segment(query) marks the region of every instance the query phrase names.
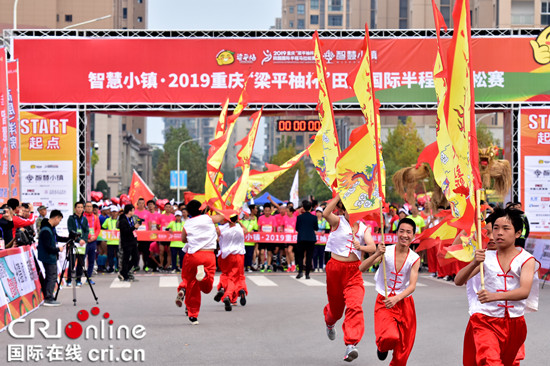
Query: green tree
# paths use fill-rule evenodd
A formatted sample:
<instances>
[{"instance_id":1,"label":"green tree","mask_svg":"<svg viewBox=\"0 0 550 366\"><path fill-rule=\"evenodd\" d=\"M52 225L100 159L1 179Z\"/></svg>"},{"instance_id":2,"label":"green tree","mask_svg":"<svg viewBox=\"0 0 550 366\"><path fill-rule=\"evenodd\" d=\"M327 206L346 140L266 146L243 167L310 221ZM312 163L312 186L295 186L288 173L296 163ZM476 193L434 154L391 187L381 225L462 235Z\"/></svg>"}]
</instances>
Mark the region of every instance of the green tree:
<instances>
[{"instance_id":1,"label":"green tree","mask_svg":"<svg viewBox=\"0 0 550 366\"><path fill-rule=\"evenodd\" d=\"M102 192L105 199L110 197L110 189L106 181L105 180L101 180L97 182L96 186L95 191Z\"/></svg>"},{"instance_id":2,"label":"green tree","mask_svg":"<svg viewBox=\"0 0 550 366\"><path fill-rule=\"evenodd\" d=\"M400 169L406 167L416 164L419 155L425 146L417 131L415 124L409 118L406 124L398 124L396 128L390 131L385 142L383 142L383 155L386 171L386 202L403 202L403 200L394 189L392 179L393 175Z\"/></svg>"},{"instance_id":3,"label":"green tree","mask_svg":"<svg viewBox=\"0 0 550 366\"><path fill-rule=\"evenodd\" d=\"M152 152L152 166L153 170L156 170L156 168L163 154L163 150L160 148L155 148Z\"/></svg>"},{"instance_id":4,"label":"green tree","mask_svg":"<svg viewBox=\"0 0 550 366\"><path fill-rule=\"evenodd\" d=\"M155 169L154 186L154 192L158 198L176 198L176 190L170 190L170 170L177 170L177 152L178 148L181 143L192 139L184 125L177 129L171 128L167 135L162 154ZM180 150L180 170L187 170L188 184L188 190L197 193L203 193L206 173L206 156L200 145L193 141L184 144ZM180 193L180 199L182 199L182 193Z\"/></svg>"},{"instance_id":5,"label":"green tree","mask_svg":"<svg viewBox=\"0 0 550 366\"><path fill-rule=\"evenodd\" d=\"M495 139L491 131L485 124L479 123L478 123L476 127L476 131L478 143L478 147L481 148L485 148L491 146L492 144L498 146L501 142L497 139Z\"/></svg>"},{"instance_id":6,"label":"green tree","mask_svg":"<svg viewBox=\"0 0 550 366\"><path fill-rule=\"evenodd\" d=\"M303 182L306 182L307 176L305 165L302 159L292 168L280 176L270 185L264 189L274 196L282 200L288 200L293 181L297 170L299 170L299 182L301 182L299 189L300 196L308 195L302 190ZM290 138L285 141L284 140L279 144L277 153L271 158L270 163L272 164L281 165L296 155L297 153L295 145Z\"/></svg>"}]
</instances>

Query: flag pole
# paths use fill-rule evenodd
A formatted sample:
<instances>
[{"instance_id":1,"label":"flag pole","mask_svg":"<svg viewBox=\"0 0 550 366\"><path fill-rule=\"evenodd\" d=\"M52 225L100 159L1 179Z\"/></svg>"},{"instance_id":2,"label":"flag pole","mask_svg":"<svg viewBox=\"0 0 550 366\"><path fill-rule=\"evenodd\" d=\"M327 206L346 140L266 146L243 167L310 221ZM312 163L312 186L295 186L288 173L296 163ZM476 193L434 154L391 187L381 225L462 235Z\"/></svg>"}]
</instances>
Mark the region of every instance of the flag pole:
<instances>
[{"instance_id":1,"label":"flag pole","mask_svg":"<svg viewBox=\"0 0 550 366\"><path fill-rule=\"evenodd\" d=\"M384 246L385 244L385 237L384 228L385 228L383 216L383 201L380 197L380 216L381 238L381 242ZM383 254L382 257L382 262L384 277L384 282L385 298L389 297L388 296L387 283L386 264L385 259L385 254ZM380 188L379 191L381 190Z\"/></svg>"},{"instance_id":2,"label":"flag pole","mask_svg":"<svg viewBox=\"0 0 550 366\"><path fill-rule=\"evenodd\" d=\"M385 237L384 228L385 228L383 216L383 204L384 202L382 188L382 169L380 163L380 157L381 153L380 148L379 133L378 135L380 123L378 109L375 104L375 121L374 128L375 132L376 156L376 161L378 173L378 185L379 203L380 217L381 239L381 243L385 246ZM385 254L382 255L382 262L384 277L384 282L385 298L389 297L388 296L388 292L387 279L386 268ZM368 35L368 29L367 31L367 37Z\"/></svg>"},{"instance_id":3,"label":"flag pole","mask_svg":"<svg viewBox=\"0 0 550 366\"><path fill-rule=\"evenodd\" d=\"M477 189L479 190L476 190L476 209L477 221L476 225L477 239L477 249L481 249L482 247L482 243L481 222L482 218L481 217L480 203L481 189ZM485 289L484 275L484 271L483 262L479 264L480 273L481 287L481 291Z\"/></svg>"}]
</instances>

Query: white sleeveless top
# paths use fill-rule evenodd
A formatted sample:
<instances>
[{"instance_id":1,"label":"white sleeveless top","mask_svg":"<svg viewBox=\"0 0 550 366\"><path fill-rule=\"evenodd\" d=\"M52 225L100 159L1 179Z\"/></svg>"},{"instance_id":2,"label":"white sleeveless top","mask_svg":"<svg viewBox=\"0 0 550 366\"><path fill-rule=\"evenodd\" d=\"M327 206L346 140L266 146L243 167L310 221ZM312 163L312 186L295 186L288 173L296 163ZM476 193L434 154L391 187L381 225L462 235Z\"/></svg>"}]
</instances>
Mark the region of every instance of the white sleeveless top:
<instances>
[{"instance_id":1,"label":"white sleeveless top","mask_svg":"<svg viewBox=\"0 0 550 366\"><path fill-rule=\"evenodd\" d=\"M185 253L192 254L202 249L216 249L217 237L216 227L210 216L206 215L201 215L188 219L185 223L183 227L187 235L187 243L183 249Z\"/></svg>"},{"instance_id":2,"label":"white sleeveless top","mask_svg":"<svg viewBox=\"0 0 550 366\"><path fill-rule=\"evenodd\" d=\"M224 259L231 254L233 255L238 254L245 255L244 236L244 232L241 226L238 224L232 227L228 224L219 227L221 234L219 240L220 252L219 250L218 256L220 256Z\"/></svg>"},{"instance_id":3,"label":"white sleeveless top","mask_svg":"<svg viewBox=\"0 0 550 366\"><path fill-rule=\"evenodd\" d=\"M369 229L368 228L363 222L359 222L359 225L358 230L356 234L356 236L358 239L361 245L366 245L366 243L364 239L365 232Z\"/></svg>"},{"instance_id":4,"label":"white sleeveless top","mask_svg":"<svg viewBox=\"0 0 550 366\"><path fill-rule=\"evenodd\" d=\"M523 265L533 256L523 249L519 248L520 250L512 260L509 271L505 273L502 269L498 260L497 251L487 251L485 255L484 267L485 285L486 290L493 293L500 292L507 292L516 289L520 287L520 278ZM535 273L530 294L528 298L520 301L495 301L482 304L476 299L476 307L475 311L491 317L504 318L507 310L510 317L514 318L523 316L525 312L533 312L538 310L539 284L536 273L540 267L540 263L536 262Z\"/></svg>"},{"instance_id":5,"label":"white sleeveless top","mask_svg":"<svg viewBox=\"0 0 550 366\"><path fill-rule=\"evenodd\" d=\"M478 305L481 303L478 301L477 294L481 288L481 278L479 273L467 281L466 285L467 295L469 307L469 314L470 316L477 312L478 312Z\"/></svg>"},{"instance_id":6,"label":"white sleeveless top","mask_svg":"<svg viewBox=\"0 0 550 366\"><path fill-rule=\"evenodd\" d=\"M352 228L349 223L344 216L339 216L340 221L338 226L336 230L330 232L325 248L325 251L330 252L343 257L349 257L354 252L360 260L361 256L359 251L355 250L353 243L353 239L354 237Z\"/></svg>"},{"instance_id":7,"label":"white sleeveless top","mask_svg":"<svg viewBox=\"0 0 550 366\"><path fill-rule=\"evenodd\" d=\"M395 261L396 245L392 245L390 246L386 246L385 258L386 264L386 274L388 290L388 296L394 296L404 291L409 286L411 269L416 262L420 259L419 255L409 248L407 256L401 268L397 270L395 267ZM385 295L384 279L383 270L383 266L381 263L375 275L376 291L383 296Z\"/></svg>"}]
</instances>

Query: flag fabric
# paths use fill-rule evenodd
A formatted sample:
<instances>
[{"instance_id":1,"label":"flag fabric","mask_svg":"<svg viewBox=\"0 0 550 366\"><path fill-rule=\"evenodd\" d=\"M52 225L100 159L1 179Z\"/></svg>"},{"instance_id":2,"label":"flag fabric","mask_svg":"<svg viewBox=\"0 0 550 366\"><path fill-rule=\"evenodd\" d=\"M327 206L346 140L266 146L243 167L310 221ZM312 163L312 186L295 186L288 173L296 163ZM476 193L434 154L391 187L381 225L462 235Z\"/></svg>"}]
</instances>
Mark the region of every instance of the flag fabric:
<instances>
[{"instance_id":1,"label":"flag fabric","mask_svg":"<svg viewBox=\"0 0 550 366\"><path fill-rule=\"evenodd\" d=\"M142 179L134 169L128 195L133 205L137 205L138 198L143 198L146 202L153 199L155 197L152 191Z\"/></svg>"},{"instance_id":2,"label":"flag fabric","mask_svg":"<svg viewBox=\"0 0 550 366\"><path fill-rule=\"evenodd\" d=\"M253 121L252 126L248 135L244 139L237 143L237 144L242 146L241 150L237 153L238 161L236 167L241 166L242 170L242 173L238 181L239 183L235 191L231 204L226 206L239 210L245 201L248 190L248 186L246 183L248 182L250 173L250 162L261 117L263 109L253 114L251 118Z\"/></svg>"},{"instance_id":3,"label":"flag fabric","mask_svg":"<svg viewBox=\"0 0 550 366\"><path fill-rule=\"evenodd\" d=\"M444 193L451 206L452 213L456 220L452 220L449 224L466 231L469 234L475 221L475 190L473 182L473 165L477 165L477 161L469 159L475 155L469 153L470 117L473 113L473 92L469 54L470 50L469 43L470 33L469 24L465 24L466 16L469 20L469 14L464 14L462 10L469 11L469 5L462 0L456 3L454 14L455 27L452 45L448 53L449 65L449 72L445 66L439 33L441 28L447 29L441 15L433 0L432 1L437 37L437 51L433 74L434 78L434 84L438 102L436 128L438 152L431 166L434 173L434 178ZM434 146L430 145L426 148L431 151ZM474 151L477 155L477 143ZM459 50L455 55L454 50Z\"/></svg>"},{"instance_id":4,"label":"flag fabric","mask_svg":"<svg viewBox=\"0 0 550 366\"><path fill-rule=\"evenodd\" d=\"M232 115L226 118L226 123L222 122L227 112L227 108L222 108L220 115L216 132L220 136L215 138L210 143L211 146L207 160L207 173L205 179L205 203L213 206L218 209L223 209L223 201L218 187L220 182L218 178L225 153L237 119L248 103L248 99L246 91L246 87L248 80L247 76L238 103Z\"/></svg>"},{"instance_id":5,"label":"flag fabric","mask_svg":"<svg viewBox=\"0 0 550 366\"><path fill-rule=\"evenodd\" d=\"M215 139L220 137L224 134L226 127L227 118L227 114L229 102L229 98L227 98L225 102L222 106L222 110L220 114L216 128L214 137Z\"/></svg>"},{"instance_id":6,"label":"flag fabric","mask_svg":"<svg viewBox=\"0 0 550 366\"><path fill-rule=\"evenodd\" d=\"M321 127L317 133L313 142L308 148L310 156L317 171L324 183L332 190L336 177L336 161L340 153L340 148L337 135L332 105L329 96L325 77L326 73L326 69L322 57L319 41L318 32L314 32L314 53L317 77L319 87L318 110Z\"/></svg>"},{"instance_id":7,"label":"flag fabric","mask_svg":"<svg viewBox=\"0 0 550 366\"><path fill-rule=\"evenodd\" d=\"M461 0L456 2L453 14L454 27L453 38L448 53L448 61L450 71L448 93L445 102L445 113L447 120L448 131L456 156L457 163L454 167L454 176L457 196L462 196L466 201L465 209L461 214L461 227L466 229L467 234L470 234L475 223L475 191L481 188L481 181L479 171L479 162L477 140L475 125L473 74L471 64L471 45L470 8L468 0Z\"/></svg>"},{"instance_id":8,"label":"flag fabric","mask_svg":"<svg viewBox=\"0 0 550 366\"><path fill-rule=\"evenodd\" d=\"M306 148L305 150L299 153L280 166L272 164L266 163L267 171L261 171L251 170L249 175L248 182L244 182L241 178L230 187L223 197L223 201L227 204L233 202L237 188L243 181L247 188L246 198L251 199L270 185L273 181L296 165L299 161L308 151Z\"/></svg>"},{"instance_id":9,"label":"flag fabric","mask_svg":"<svg viewBox=\"0 0 550 366\"><path fill-rule=\"evenodd\" d=\"M293 203L295 207L299 207L299 170L297 170L291 187L289 201Z\"/></svg>"},{"instance_id":10,"label":"flag fabric","mask_svg":"<svg viewBox=\"0 0 550 366\"><path fill-rule=\"evenodd\" d=\"M370 60L370 53L368 29L366 25L363 47L363 58L357 70L352 73L348 79L348 84L352 85L365 118L366 123L353 131L350 136L350 146L339 156L336 167L336 189L348 212L351 224L380 209L383 204L385 187L385 171L381 154L379 137L380 125L380 120L378 108L379 103L375 98Z\"/></svg>"}]
</instances>

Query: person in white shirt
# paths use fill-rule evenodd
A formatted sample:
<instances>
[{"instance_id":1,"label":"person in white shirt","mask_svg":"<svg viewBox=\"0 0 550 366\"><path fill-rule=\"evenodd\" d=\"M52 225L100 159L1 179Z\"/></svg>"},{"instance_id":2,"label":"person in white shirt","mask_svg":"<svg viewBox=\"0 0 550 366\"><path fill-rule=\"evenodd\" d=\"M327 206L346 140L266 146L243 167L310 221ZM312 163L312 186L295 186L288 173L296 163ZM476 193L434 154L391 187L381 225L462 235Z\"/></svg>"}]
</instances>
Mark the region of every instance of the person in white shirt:
<instances>
[{"instance_id":1,"label":"person in white shirt","mask_svg":"<svg viewBox=\"0 0 550 366\"><path fill-rule=\"evenodd\" d=\"M532 255L520 247L515 247L515 241L521 234L523 227L522 212L514 209L496 209L488 220L492 221L492 236L496 244L496 250L476 250L474 260L460 272L454 282L461 286L466 280L473 281L474 291L478 290L476 298L469 294L470 310L471 314L465 339L463 357L464 365L519 365L519 360L524 357L524 351L521 351L527 334L527 330L524 316L525 312L538 311L538 277L536 273L541 266ZM485 290L479 290L480 286L474 280L478 274L480 263L484 269Z\"/></svg>"},{"instance_id":2,"label":"person in white shirt","mask_svg":"<svg viewBox=\"0 0 550 366\"><path fill-rule=\"evenodd\" d=\"M324 307L324 313L327 335L330 340L335 340L335 323L345 314L344 322L342 326L346 348L344 360L350 362L358 357L357 345L364 334L364 319L362 307L365 292L362 275L359 269L361 255L359 250L371 253L375 251L375 245L370 234L364 225L362 231L358 222L353 225L349 224L349 216L344 206L340 201L341 197L337 196L328 203L323 213L323 217L328 221L332 229L327 240L325 251L331 252L331 258L326 265L326 277L328 304ZM338 207L339 217L332 212ZM359 246L362 240L367 246Z\"/></svg>"},{"instance_id":3,"label":"person in white shirt","mask_svg":"<svg viewBox=\"0 0 550 366\"><path fill-rule=\"evenodd\" d=\"M182 233L182 242L186 243L184 250L185 254L182 266L181 276L182 280L177 289L176 306L181 307L185 299L186 310L189 319L193 325L198 324L198 318L201 302L201 292L207 294L211 292L213 285L214 277L216 269L216 264L214 251L217 244L217 231L215 225L223 221L224 217L220 214L211 216L204 214L204 210L200 210L201 204L199 201L193 200L187 204L187 210L191 218L185 222Z\"/></svg>"},{"instance_id":4,"label":"person in white shirt","mask_svg":"<svg viewBox=\"0 0 550 366\"><path fill-rule=\"evenodd\" d=\"M384 265L380 265L375 275L376 289L378 293L375 305L374 320L375 334L378 358L383 361L387 356L389 351L393 350L391 365L406 365L414 344L416 332L416 315L414 301L411 295L415 291L420 263L420 257L409 248L415 237L416 224L411 218L402 218L397 225L397 245L386 246L384 256L386 277L383 273ZM387 283L383 280L385 276Z\"/></svg>"},{"instance_id":5,"label":"person in white shirt","mask_svg":"<svg viewBox=\"0 0 550 366\"><path fill-rule=\"evenodd\" d=\"M247 232L238 220L238 215L233 215L229 223L219 226L219 241L218 264L222 273L220 279L218 286L218 291L213 300L219 302L220 300L224 303L226 311L232 311L232 304L236 304L237 298L240 297L240 303L243 307L246 303L247 287L244 272L244 258L245 252L244 237Z\"/></svg>"}]
</instances>

